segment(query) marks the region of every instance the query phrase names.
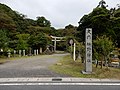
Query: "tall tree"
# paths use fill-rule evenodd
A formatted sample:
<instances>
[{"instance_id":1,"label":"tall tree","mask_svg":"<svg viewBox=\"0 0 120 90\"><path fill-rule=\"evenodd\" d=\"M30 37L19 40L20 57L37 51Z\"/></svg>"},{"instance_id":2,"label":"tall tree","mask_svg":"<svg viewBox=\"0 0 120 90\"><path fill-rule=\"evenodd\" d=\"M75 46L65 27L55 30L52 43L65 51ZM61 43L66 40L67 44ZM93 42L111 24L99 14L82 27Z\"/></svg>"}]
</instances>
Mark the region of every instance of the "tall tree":
<instances>
[{"instance_id":1,"label":"tall tree","mask_svg":"<svg viewBox=\"0 0 120 90\"><path fill-rule=\"evenodd\" d=\"M8 48L9 42L9 38L7 36L5 31L4 30L0 30L0 49L3 49Z\"/></svg>"},{"instance_id":2,"label":"tall tree","mask_svg":"<svg viewBox=\"0 0 120 90\"><path fill-rule=\"evenodd\" d=\"M45 18L46 17L40 16L42 17L37 17L37 24L41 27L50 27L51 25L50 21Z\"/></svg>"},{"instance_id":3,"label":"tall tree","mask_svg":"<svg viewBox=\"0 0 120 90\"><path fill-rule=\"evenodd\" d=\"M85 32L86 28L92 28L93 30L93 39L95 39L97 35L99 36L105 34L107 33L105 32L108 32L110 25L109 21L110 19L109 12L110 11L105 8L98 7L94 9L90 14L86 15L83 16L79 22L79 25L77 30L79 31L78 37L79 36L80 37L80 41L84 41L85 39Z\"/></svg>"},{"instance_id":4,"label":"tall tree","mask_svg":"<svg viewBox=\"0 0 120 90\"><path fill-rule=\"evenodd\" d=\"M28 45L29 47L28 42L29 38L29 34L19 34L15 36L19 39L17 41L17 45L16 49L20 50L24 50L28 49Z\"/></svg>"},{"instance_id":5,"label":"tall tree","mask_svg":"<svg viewBox=\"0 0 120 90\"><path fill-rule=\"evenodd\" d=\"M44 33L40 33L36 35L37 36L32 35L29 40L29 44L32 48L39 49L40 47L45 48L46 48L47 43L48 45L48 40Z\"/></svg>"}]
</instances>

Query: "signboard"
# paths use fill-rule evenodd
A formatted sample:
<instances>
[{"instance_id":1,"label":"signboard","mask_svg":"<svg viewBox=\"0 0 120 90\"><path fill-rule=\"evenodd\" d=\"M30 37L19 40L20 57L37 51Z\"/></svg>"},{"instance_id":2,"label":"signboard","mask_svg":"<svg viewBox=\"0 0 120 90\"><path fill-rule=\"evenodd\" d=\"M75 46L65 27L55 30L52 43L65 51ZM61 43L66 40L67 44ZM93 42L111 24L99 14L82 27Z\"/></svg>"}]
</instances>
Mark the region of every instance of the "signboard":
<instances>
[{"instance_id":1,"label":"signboard","mask_svg":"<svg viewBox=\"0 0 120 90\"><path fill-rule=\"evenodd\" d=\"M72 51L74 51L72 50L72 47L74 43L74 40L71 38L71 39L70 38L68 44L71 46L71 55L72 55ZM74 54L73 55L74 55ZM74 57L74 56L73 56Z\"/></svg>"},{"instance_id":2,"label":"signboard","mask_svg":"<svg viewBox=\"0 0 120 90\"><path fill-rule=\"evenodd\" d=\"M86 72L91 73L92 73L92 29L90 28L86 28L86 37L85 35L86 40L86 44L85 47L86 45L86 50L85 63L85 72L88 73Z\"/></svg>"},{"instance_id":3,"label":"signboard","mask_svg":"<svg viewBox=\"0 0 120 90\"><path fill-rule=\"evenodd\" d=\"M74 44L74 39L73 38L69 38L67 42L69 46L75 45Z\"/></svg>"},{"instance_id":4,"label":"signboard","mask_svg":"<svg viewBox=\"0 0 120 90\"><path fill-rule=\"evenodd\" d=\"M73 39L70 39L69 41L70 45L73 45L74 42Z\"/></svg>"}]
</instances>

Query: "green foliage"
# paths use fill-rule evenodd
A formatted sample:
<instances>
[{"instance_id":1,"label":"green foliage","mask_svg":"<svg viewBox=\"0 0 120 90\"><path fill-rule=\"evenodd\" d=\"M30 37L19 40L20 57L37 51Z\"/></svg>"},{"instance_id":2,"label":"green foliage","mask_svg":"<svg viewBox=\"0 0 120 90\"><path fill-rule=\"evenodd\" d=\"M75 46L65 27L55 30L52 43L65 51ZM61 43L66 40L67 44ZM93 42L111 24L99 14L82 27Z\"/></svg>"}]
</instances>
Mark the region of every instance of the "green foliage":
<instances>
[{"instance_id":1,"label":"green foliage","mask_svg":"<svg viewBox=\"0 0 120 90\"><path fill-rule=\"evenodd\" d=\"M0 30L0 48L4 49L8 47L9 43L9 39L6 34L7 33L3 30Z\"/></svg>"},{"instance_id":2,"label":"green foliage","mask_svg":"<svg viewBox=\"0 0 120 90\"><path fill-rule=\"evenodd\" d=\"M37 17L37 24L41 27L50 27L51 25L50 21L48 21L45 17L41 16L43 17Z\"/></svg>"},{"instance_id":3,"label":"green foliage","mask_svg":"<svg viewBox=\"0 0 120 90\"><path fill-rule=\"evenodd\" d=\"M56 30L53 26L52 28L51 25L50 21L46 19L46 18L42 16L43 17L37 17L37 20L33 20L33 19L26 18L26 15L24 15L18 12L12 10L12 9L5 5L0 3L0 29L7 34L0 33L1 37L2 37L1 40L3 42L0 42L1 45L0 46L3 47L3 46L5 47L7 46L8 48L17 49L28 49L28 47L37 48L41 47L40 46L45 48L47 44L50 44L51 42L49 36L50 35L56 35ZM8 42L9 41L9 45L5 43L6 42ZM10 39L6 39L7 38L8 38ZM7 41L5 40L9 40Z\"/></svg>"},{"instance_id":4,"label":"green foliage","mask_svg":"<svg viewBox=\"0 0 120 90\"><path fill-rule=\"evenodd\" d=\"M118 9L113 8L109 10L107 9L105 3L106 5L106 2L102 0L101 0L98 6L99 7L94 8L92 12L87 15L85 15L80 19L78 29L77 27L77 31L79 31L79 33L77 35L79 41L84 42L85 42L85 32L86 28L92 28L93 32L93 38L94 42L93 51L94 55L93 56L94 59L101 60L101 66L103 63L103 59L107 65L108 56L110 52L114 49L114 45L118 46L119 48L120 46L120 38L119 40L120 36L120 11L119 7Z\"/></svg>"},{"instance_id":5,"label":"green foliage","mask_svg":"<svg viewBox=\"0 0 120 90\"><path fill-rule=\"evenodd\" d=\"M84 17L80 20L78 29L77 29L79 32L79 34L78 34L81 39L80 40L80 41L84 41L85 39L85 32L86 28L92 28L93 30L93 40L94 38L95 40L96 36L100 36L107 33L108 32L109 24L110 26L109 21L109 17L110 19L108 12L108 10L104 8L95 8L92 13L91 13L87 15L83 16Z\"/></svg>"},{"instance_id":6,"label":"green foliage","mask_svg":"<svg viewBox=\"0 0 120 90\"><path fill-rule=\"evenodd\" d=\"M93 29L93 39L94 41L97 37L95 36L101 36L103 35L110 36L112 40L116 43L117 43L116 45L120 46L120 14L120 8L111 10L106 9L106 5L105 1L102 0L99 4L90 14L86 15L83 16L79 22L79 26L78 28L70 24L68 25L63 29L56 30L54 27L51 27L51 22L48 20L43 16L37 17L37 20L26 18L26 15L24 15L13 10L7 6L3 4L0 4L0 29L7 34L2 36L6 36L7 40L9 40L9 44L6 46L13 49L17 48L18 49L27 49L28 47L37 48L41 47L45 48L47 44L51 44L52 43L50 37L49 37L50 35L63 37L63 36L67 37L66 36L74 37L73 38L82 42L84 42L85 38L85 29L88 28L88 27ZM62 47L66 48L66 42L56 44L61 48ZM25 33L26 37L28 33L29 35L30 38L26 39L23 38Z\"/></svg>"},{"instance_id":7,"label":"green foliage","mask_svg":"<svg viewBox=\"0 0 120 90\"><path fill-rule=\"evenodd\" d=\"M109 59L109 54L114 50L114 45L112 41L109 37L106 37L106 36L97 37L97 39L93 41L93 50L94 50L94 54L93 54L93 57L98 60L101 59L102 62L104 60L105 62L107 62L107 60ZM102 59L100 58L103 57ZM104 59L102 60L102 59ZM106 63L107 64L107 63Z\"/></svg>"},{"instance_id":8,"label":"green foliage","mask_svg":"<svg viewBox=\"0 0 120 90\"><path fill-rule=\"evenodd\" d=\"M70 24L68 26L67 25L63 31L63 35L66 36L76 37L74 36L77 34L77 30L76 29L78 28Z\"/></svg>"},{"instance_id":9,"label":"green foliage","mask_svg":"<svg viewBox=\"0 0 120 90\"><path fill-rule=\"evenodd\" d=\"M97 39L93 41L94 49L96 49L96 53L97 51L98 53L103 55L106 56L110 54L110 51L111 53L114 48L113 42L110 40L111 39L105 36L100 36L102 37L97 37Z\"/></svg>"},{"instance_id":10,"label":"green foliage","mask_svg":"<svg viewBox=\"0 0 120 90\"><path fill-rule=\"evenodd\" d=\"M27 49L28 47L37 48L37 49L41 47L45 48L47 44L51 44L52 42L51 43L51 38L49 37L50 35L57 36L70 36L75 37L76 32L77 33L76 29L77 28L70 24L69 25L64 28L66 29L58 30L57 30L53 27L51 27L51 22L48 20L43 16L37 17L37 20L33 20L33 19L26 18L26 15L24 15L18 12L14 11L10 8L7 6L3 4L0 4L0 28L6 30L6 36L7 34L8 38L10 38L9 42L9 46L8 46L9 48L18 49ZM63 46L65 50L66 46L66 42L62 42L57 44L57 48L60 48L60 50L63 50ZM29 33L29 40L24 38L25 35L26 37Z\"/></svg>"},{"instance_id":11,"label":"green foliage","mask_svg":"<svg viewBox=\"0 0 120 90\"><path fill-rule=\"evenodd\" d=\"M39 47L45 48L48 43L48 40L44 33L40 33L35 36L32 35L29 40L29 45L30 43L31 47L36 48L41 48Z\"/></svg>"},{"instance_id":12,"label":"green foliage","mask_svg":"<svg viewBox=\"0 0 120 90\"><path fill-rule=\"evenodd\" d=\"M14 29L15 25L15 24L12 18L11 17L4 13L0 13L0 28L4 29L5 28L10 29L8 30Z\"/></svg>"},{"instance_id":13,"label":"green foliage","mask_svg":"<svg viewBox=\"0 0 120 90\"><path fill-rule=\"evenodd\" d=\"M93 40L94 40L98 37L96 36L101 36L105 35L109 37L111 37L111 39L115 42L114 45L117 41L117 45L119 48L120 44L120 38L119 40L120 36L120 9L112 9L108 10L105 5L106 4L105 1L101 0L101 1L98 6L97 8L96 6L95 10L94 8L92 12L87 15L85 15L80 19L78 29L77 27L77 31L79 31L78 35L77 33L78 40L84 42L85 40L85 32L86 28L92 28L93 30Z\"/></svg>"},{"instance_id":14,"label":"green foliage","mask_svg":"<svg viewBox=\"0 0 120 90\"><path fill-rule=\"evenodd\" d=\"M106 8L108 6L105 6L106 2L103 0L102 0L98 3L100 4L96 7Z\"/></svg>"},{"instance_id":15,"label":"green foliage","mask_svg":"<svg viewBox=\"0 0 120 90\"><path fill-rule=\"evenodd\" d=\"M16 49L19 50L24 50L28 49L29 44L28 46L28 40L30 35L28 34L20 34L15 36L18 38L17 45Z\"/></svg>"}]
</instances>

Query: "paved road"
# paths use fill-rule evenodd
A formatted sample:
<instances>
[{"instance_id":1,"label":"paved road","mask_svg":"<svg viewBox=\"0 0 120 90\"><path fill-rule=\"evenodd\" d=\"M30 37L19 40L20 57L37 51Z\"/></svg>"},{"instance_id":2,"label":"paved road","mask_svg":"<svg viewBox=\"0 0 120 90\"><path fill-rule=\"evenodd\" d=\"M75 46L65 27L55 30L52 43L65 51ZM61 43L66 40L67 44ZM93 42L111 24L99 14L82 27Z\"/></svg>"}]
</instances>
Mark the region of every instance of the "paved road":
<instances>
[{"instance_id":1,"label":"paved road","mask_svg":"<svg viewBox=\"0 0 120 90\"><path fill-rule=\"evenodd\" d=\"M14 86L14 84L7 84L9 85L5 84L7 85L3 84L5 85L0 85L0 90L120 90L120 86L116 84L116 86L114 83L110 85L104 85L100 83L96 85L92 85L92 83L86 83L88 84L84 83L79 83L79 85L72 85L69 83L65 84L67 85L62 85L59 83L55 85L55 82L54 84L53 82L54 85L42 85L42 82L41 84L39 83L40 84L37 83L32 85L32 83L28 85L27 84L23 85L20 83L21 84L16 84L16 82Z\"/></svg>"},{"instance_id":2,"label":"paved road","mask_svg":"<svg viewBox=\"0 0 120 90\"><path fill-rule=\"evenodd\" d=\"M57 79L55 80L56 77L55 76L53 81L53 78L0 78L0 90L120 90L120 80L104 79L98 79L82 78L60 78L63 80L58 81Z\"/></svg>"},{"instance_id":3,"label":"paved road","mask_svg":"<svg viewBox=\"0 0 120 90\"><path fill-rule=\"evenodd\" d=\"M50 70L49 71L49 66L54 64L59 60L61 59L66 55L68 54L54 54L52 55L44 55L31 57L27 58L23 58L16 60L8 62L4 64L1 64L0 67L0 78L7 78L22 77L63 77L66 75L61 75L54 72Z\"/></svg>"},{"instance_id":4,"label":"paved road","mask_svg":"<svg viewBox=\"0 0 120 90\"><path fill-rule=\"evenodd\" d=\"M8 87L4 86L2 86L1 85L0 90L120 90L120 86L71 86L67 85L69 86L6 86Z\"/></svg>"}]
</instances>

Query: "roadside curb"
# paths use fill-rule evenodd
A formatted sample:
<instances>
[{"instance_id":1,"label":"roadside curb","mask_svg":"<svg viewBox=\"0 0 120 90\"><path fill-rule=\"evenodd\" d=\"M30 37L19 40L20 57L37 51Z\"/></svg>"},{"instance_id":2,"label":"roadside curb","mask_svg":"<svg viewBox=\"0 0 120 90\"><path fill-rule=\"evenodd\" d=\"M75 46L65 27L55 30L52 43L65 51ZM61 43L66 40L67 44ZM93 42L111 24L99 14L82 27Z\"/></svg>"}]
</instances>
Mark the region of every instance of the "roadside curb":
<instances>
[{"instance_id":1,"label":"roadside curb","mask_svg":"<svg viewBox=\"0 0 120 90\"><path fill-rule=\"evenodd\" d=\"M11 82L9 83L16 82L86 82L84 83L93 82L99 82L97 83L102 82L107 82L112 83L117 82L115 83L119 82L120 84L120 80L114 79L102 79L88 78L67 78L57 77L43 78L37 78L36 77L34 78L35 77L31 78L26 77L28 78L22 77L24 78L0 78L0 83L7 83Z\"/></svg>"}]
</instances>

